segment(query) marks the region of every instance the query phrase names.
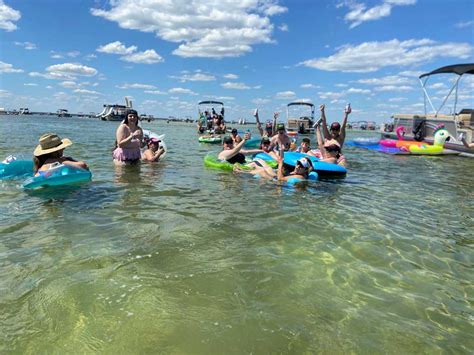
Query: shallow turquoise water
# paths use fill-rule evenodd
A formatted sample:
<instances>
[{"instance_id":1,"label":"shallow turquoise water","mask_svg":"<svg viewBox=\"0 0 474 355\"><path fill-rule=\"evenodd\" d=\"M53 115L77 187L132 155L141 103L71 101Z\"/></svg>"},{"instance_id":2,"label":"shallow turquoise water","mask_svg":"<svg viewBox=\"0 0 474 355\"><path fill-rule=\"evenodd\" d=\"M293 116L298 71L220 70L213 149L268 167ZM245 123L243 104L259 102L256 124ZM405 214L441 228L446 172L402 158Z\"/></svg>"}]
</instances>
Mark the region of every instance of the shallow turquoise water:
<instances>
[{"instance_id":1,"label":"shallow turquoise water","mask_svg":"<svg viewBox=\"0 0 474 355\"><path fill-rule=\"evenodd\" d=\"M203 155L220 147L199 144L193 125L159 122L146 123L144 127L165 135L170 152L163 163L117 170L110 159L116 123L93 120L0 116L0 157L15 153L31 154L41 133L52 131L75 142L66 152L89 163L94 175L92 183L76 188L25 193L17 181L1 181L0 200L0 353L252 353L470 353L474 347L473 278L474 252L474 160L456 157L393 157L353 148L344 149L351 166L346 180L317 182L303 189L290 188L203 167Z\"/></svg>"}]
</instances>

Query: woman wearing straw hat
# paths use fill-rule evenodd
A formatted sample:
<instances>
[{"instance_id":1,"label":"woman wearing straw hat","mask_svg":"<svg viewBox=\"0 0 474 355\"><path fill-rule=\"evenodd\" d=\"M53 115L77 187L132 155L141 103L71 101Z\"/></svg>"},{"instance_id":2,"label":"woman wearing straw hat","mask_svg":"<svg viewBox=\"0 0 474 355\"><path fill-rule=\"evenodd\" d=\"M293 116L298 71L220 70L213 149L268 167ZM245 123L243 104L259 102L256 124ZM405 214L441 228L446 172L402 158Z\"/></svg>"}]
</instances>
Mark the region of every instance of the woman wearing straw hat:
<instances>
[{"instance_id":1,"label":"woman wearing straw hat","mask_svg":"<svg viewBox=\"0 0 474 355\"><path fill-rule=\"evenodd\" d=\"M82 161L77 161L69 157L64 157L63 155L64 149L72 144L71 140L66 138L62 139L57 135L53 133L46 133L41 136L39 140L39 145L35 148L33 161L34 163L34 171L35 175L39 171L43 171L49 169L51 164L56 163L61 163L70 166L89 170L89 169L86 163Z\"/></svg>"}]
</instances>

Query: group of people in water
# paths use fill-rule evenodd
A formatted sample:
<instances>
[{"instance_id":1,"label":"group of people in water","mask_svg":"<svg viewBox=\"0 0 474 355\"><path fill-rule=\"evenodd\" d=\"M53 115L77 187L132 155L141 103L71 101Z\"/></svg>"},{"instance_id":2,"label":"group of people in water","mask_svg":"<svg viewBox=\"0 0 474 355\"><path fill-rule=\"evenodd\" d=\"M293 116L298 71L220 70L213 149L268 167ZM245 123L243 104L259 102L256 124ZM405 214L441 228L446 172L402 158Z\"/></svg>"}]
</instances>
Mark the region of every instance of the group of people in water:
<instances>
[{"instance_id":1,"label":"group of people in water","mask_svg":"<svg viewBox=\"0 0 474 355\"><path fill-rule=\"evenodd\" d=\"M218 155L219 159L233 164L237 163L247 165L245 169L237 164L234 170L238 172L248 172L269 178L276 178L283 180L293 177L307 178L313 167L310 159L304 158L297 161L296 165L292 171L285 172L283 161L285 151L296 151L317 157L323 162L345 165L345 159L341 152L345 137L345 132L348 116L351 112L350 106L346 108L343 123L334 122L328 131L325 113L325 105L320 105L321 118L314 126L319 149L311 149L309 138L304 138L298 148L287 134L284 123L276 123L279 114L275 114L273 123L268 121L263 129L259 119L258 110L254 111L258 129L262 137L259 149L247 150L243 149L245 142L250 139L249 131L241 138L237 130L233 129L230 136L226 136L223 140L223 149ZM159 139L154 137L144 137L144 132L138 124L138 113L134 110L128 109L124 120L117 129L115 145L112 155L115 165L126 165L135 164L140 161L157 162L163 155L165 151ZM34 152L34 170L35 174L48 169L54 164L58 163L88 170L88 164L63 155L64 149L73 144L68 138L61 139L58 135L51 133L40 136L39 143ZM248 164L246 162L245 155L260 153L269 153L278 163L278 168L276 172L263 160L256 160ZM143 147L147 148L142 152Z\"/></svg>"},{"instance_id":2,"label":"group of people in water","mask_svg":"<svg viewBox=\"0 0 474 355\"><path fill-rule=\"evenodd\" d=\"M165 151L159 139L154 137L144 139L143 130L138 125L138 112L129 108L126 113L125 119L119 126L116 131L116 137L115 146L112 154L115 165L127 165L134 164L140 161L157 162L163 155ZM76 160L70 157L64 156L64 150L73 144L71 140L67 138L61 139L57 134L51 133L46 133L41 136L39 140L39 144L35 149L33 154L34 174L40 174L58 163L78 168L89 170L88 166L85 162ZM143 147L148 148L142 152Z\"/></svg>"},{"instance_id":3,"label":"group of people in water","mask_svg":"<svg viewBox=\"0 0 474 355\"><path fill-rule=\"evenodd\" d=\"M271 179L286 180L293 177L306 179L313 168L311 160L307 158L303 158L297 161L293 171L284 170L284 151L295 151L316 157L322 162L331 163L346 166L346 160L341 151L345 139L347 122L351 109L350 105L346 106L342 125L337 122L332 123L328 130L325 112L325 105L320 105L321 117L313 126L318 144L318 149L311 149L309 138L303 138L300 146L296 147L292 139L287 133L283 123L276 123L279 114L275 113L273 122L267 121L264 130L258 117L258 110L254 111L258 129L262 138L258 149L244 150L244 143L250 139L250 133L246 133L243 138L238 135L236 130L232 130L232 135L223 139L223 150L218 154L218 159L234 164L234 171L244 173L257 174L262 177ZM261 152L266 153L275 159L278 163L277 173L263 159L257 159L250 163L246 163L246 155L255 154Z\"/></svg>"},{"instance_id":4,"label":"group of people in water","mask_svg":"<svg viewBox=\"0 0 474 355\"><path fill-rule=\"evenodd\" d=\"M201 134L207 130L210 134L221 134L226 132L226 127L224 117L225 110L223 106L220 112L221 113L217 113L213 107L210 113L209 111L200 112L200 116L198 120L198 132Z\"/></svg>"}]
</instances>

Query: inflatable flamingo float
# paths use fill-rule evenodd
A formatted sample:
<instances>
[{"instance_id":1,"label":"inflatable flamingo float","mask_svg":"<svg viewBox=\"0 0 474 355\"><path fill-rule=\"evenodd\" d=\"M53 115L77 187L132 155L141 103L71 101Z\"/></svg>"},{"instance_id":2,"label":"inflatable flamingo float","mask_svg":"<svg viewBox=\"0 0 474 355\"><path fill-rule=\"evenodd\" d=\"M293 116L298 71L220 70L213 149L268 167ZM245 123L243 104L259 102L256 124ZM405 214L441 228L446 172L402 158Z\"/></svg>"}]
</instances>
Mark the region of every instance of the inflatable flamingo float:
<instances>
[{"instance_id":1,"label":"inflatable flamingo float","mask_svg":"<svg viewBox=\"0 0 474 355\"><path fill-rule=\"evenodd\" d=\"M410 146L420 146L425 143L421 142L413 141L405 141L404 138L405 130L404 126L401 126L397 127L396 132L398 140L389 139L381 140L380 140L379 144L385 147L394 148L399 148L403 150L406 150L402 148L406 148L407 151L408 150Z\"/></svg>"}]
</instances>

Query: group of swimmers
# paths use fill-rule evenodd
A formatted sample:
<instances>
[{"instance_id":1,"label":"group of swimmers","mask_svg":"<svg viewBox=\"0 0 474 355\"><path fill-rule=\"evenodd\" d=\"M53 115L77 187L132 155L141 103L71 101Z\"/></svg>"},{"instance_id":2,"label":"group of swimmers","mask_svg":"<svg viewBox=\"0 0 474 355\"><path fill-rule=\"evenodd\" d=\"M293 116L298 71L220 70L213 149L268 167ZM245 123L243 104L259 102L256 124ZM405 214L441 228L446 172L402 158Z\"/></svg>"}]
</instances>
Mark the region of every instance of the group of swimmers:
<instances>
[{"instance_id":1,"label":"group of swimmers","mask_svg":"<svg viewBox=\"0 0 474 355\"><path fill-rule=\"evenodd\" d=\"M165 151L159 139L154 137L144 139L143 130L138 125L138 114L135 110L129 109L126 113L125 119L119 126L116 131L116 138L115 147L113 153L113 160L116 165L127 165L134 164L140 161L157 162L163 155ZM34 174L47 170L57 163L83 169L89 170L88 164L63 155L65 149L73 144L71 140L67 138L61 139L57 134L51 133L46 133L41 136L39 140L39 144L35 149L33 154ZM142 150L146 145L147 149L142 154Z\"/></svg>"},{"instance_id":2,"label":"group of swimmers","mask_svg":"<svg viewBox=\"0 0 474 355\"><path fill-rule=\"evenodd\" d=\"M224 107L222 107L219 115L213 107L211 112L205 110L204 113L200 112L200 116L198 120L198 132L202 134L207 130L208 132L218 134L226 132L226 127L224 119Z\"/></svg>"},{"instance_id":3,"label":"group of swimmers","mask_svg":"<svg viewBox=\"0 0 474 355\"><path fill-rule=\"evenodd\" d=\"M134 110L128 108L124 120L116 130L116 140L113 152L113 160L116 165L127 165L134 164L140 161L157 162L163 155L165 151L158 138L152 138L144 139L143 129L138 126L138 113ZM281 123L276 124L277 114L274 115L274 123L267 122L265 129L261 127L257 109L255 113L257 125L262 137L259 149L247 150L242 149L245 143L250 137L250 132L246 133L243 138L239 136L236 129L232 130L231 136L225 137L223 141L223 150L219 153L218 158L233 164L237 163L245 164L245 154L268 153L283 166L283 156L285 151L289 151L292 146L290 137L286 134L285 125ZM345 159L340 151L345 138L345 129L348 117L351 111L350 106L346 109L342 126L336 122L331 125L330 130L327 129L326 117L324 112L325 106L320 105L321 119L314 125L319 148L315 150L311 149L309 138L304 138L299 148L294 150L318 157L320 161L345 165ZM63 155L64 149L73 144L68 138L62 139L57 135L52 133L48 133L40 136L39 143L34 152L34 173L51 168L51 164L60 163L84 169L89 169L86 163ZM266 162L258 161L250 164L253 173L259 172L262 176L273 177L283 175L283 169L279 167L276 175ZM300 159L297 163L294 171L286 175L307 175L312 169L311 161L307 159ZM146 150L142 152L143 146L147 146ZM238 166L235 171L239 171Z\"/></svg>"},{"instance_id":4,"label":"group of swimmers","mask_svg":"<svg viewBox=\"0 0 474 355\"><path fill-rule=\"evenodd\" d=\"M321 117L314 125L318 145L318 149L311 149L309 138L304 138L299 148L292 145L292 139L287 135L284 123L276 123L278 116L275 112L273 124L269 121L263 130L258 115L258 109L254 114L257 122L257 126L262 137L259 149L247 150L243 149L245 143L250 137L248 131L242 139L234 130L231 136L223 138L223 150L218 154L218 159L234 164L239 163L233 167L235 171L244 173L257 174L262 177L283 180L295 177L306 179L313 167L310 159L306 158L298 160L293 171L283 171L284 151L295 151L319 158L319 161L346 166L346 160L341 151L345 139L347 122L351 109L350 105L346 106L342 125L337 122L332 123L328 130L325 112L325 105L320 105ZM247 164L245 155L254 154L262 152L268 154L278 162L278 168L276 173L264 160L259 159ZM246 165L246 169L242 169L241 165Z\"/></svg>"}]
</instances>

